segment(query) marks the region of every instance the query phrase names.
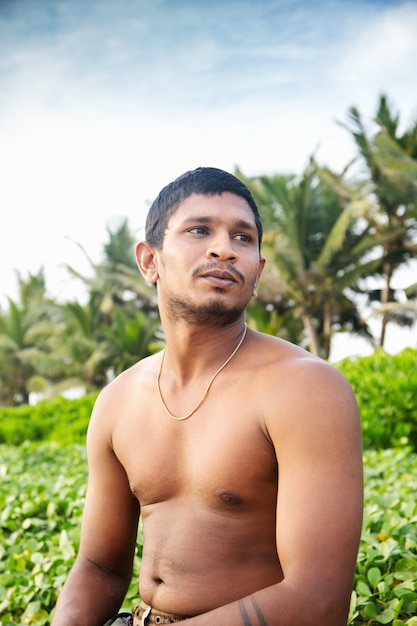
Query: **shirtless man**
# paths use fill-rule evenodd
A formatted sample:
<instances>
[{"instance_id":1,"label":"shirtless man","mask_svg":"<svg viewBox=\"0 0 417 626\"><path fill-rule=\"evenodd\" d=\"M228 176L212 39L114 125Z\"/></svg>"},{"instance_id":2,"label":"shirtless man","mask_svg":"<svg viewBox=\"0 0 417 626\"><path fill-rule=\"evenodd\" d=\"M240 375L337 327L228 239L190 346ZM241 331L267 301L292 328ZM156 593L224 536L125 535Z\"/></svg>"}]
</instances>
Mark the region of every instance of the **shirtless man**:
<instances>
[{"instance_id":1,"label":"shirtless man","mask_svg":"<svg viewBox=\"0 0 417 626\"><path fill-rule=\"evenodd\" d=\"M57 603L53 626L100 626L119 610L131 579L138 521L142 515L144 543L139 585L142 602L135 614L135 625L188 621L189 626L346 626L362 518L362 464L360 428L356 403L349 384L336 369L293 344L246 328L245 307L255 292L265 261L260 255L262 228L256 204L247 188L232 175L214 168L197 168L164 188L149 210L145 240L136 246L137 263L145 280L155 285L166 342L165 351L148 357L119 376L101 392L94 409L88 433L89 480L78 556Z\"/></svg>"}]
</instances>

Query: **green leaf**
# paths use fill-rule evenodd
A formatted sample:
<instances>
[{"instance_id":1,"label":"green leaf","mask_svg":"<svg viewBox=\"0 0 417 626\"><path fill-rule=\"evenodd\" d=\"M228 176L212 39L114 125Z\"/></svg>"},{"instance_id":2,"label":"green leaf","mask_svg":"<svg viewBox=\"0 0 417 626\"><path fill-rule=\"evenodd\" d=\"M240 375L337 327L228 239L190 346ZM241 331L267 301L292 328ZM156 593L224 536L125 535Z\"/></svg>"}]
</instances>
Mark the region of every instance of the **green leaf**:
<instances>
[{"instance_id":1,"label":"green leaf","mask_svg":"<svg viewBox=\"0 0 417 626\"><path fill-rule=\"evenodd\" d=\"M403 581L410 580L417 580L417 558L405 557L399 560L396 565L394 574L395 578Z\"/></svg>"},{"instance_id":2,"label":"green leaf","mask_svg":"<svg viewBox=\"0 0 417 626\"><path fill-rule=\"evenodd\" d=\"M369 601L365 606L364 611L364 616L368 619L376 619L378 614L378 610L377 605L373 602Z\"/></svg>"},{"instance_id":3,"label":"green leaf","mask_svg":"<svg viewBox=\"0 0 417 626\"><path fill-rule=\"evenodd\" d=\"M356 587L356 589L359 594L359 595L367 597L372 596L372 592L367 584L363 582L359 582Z\"/></svg>"},{"instance_id":4,"label":"green leaf","mask_svg":"<svg viewBox=\"0 0 417 626\"><path fill-rule=\"evenodd\" d=\"M376 621L377 621L382 624L391 624L394 618L394 611L391 609L386 609L380 615L376 617Z\"/></svg>"},{"instance_id":5,"label":"green leaf","mask_svg":"<svg viewBox=\"0 0 417 626\"><path fill-rule=\"evenodd\" d=\"M381 572L379 568L373 567L368 571L368 572L367 576L368 580L373 588L375 588L381 579Z\"/></svg>"}]
</instances>

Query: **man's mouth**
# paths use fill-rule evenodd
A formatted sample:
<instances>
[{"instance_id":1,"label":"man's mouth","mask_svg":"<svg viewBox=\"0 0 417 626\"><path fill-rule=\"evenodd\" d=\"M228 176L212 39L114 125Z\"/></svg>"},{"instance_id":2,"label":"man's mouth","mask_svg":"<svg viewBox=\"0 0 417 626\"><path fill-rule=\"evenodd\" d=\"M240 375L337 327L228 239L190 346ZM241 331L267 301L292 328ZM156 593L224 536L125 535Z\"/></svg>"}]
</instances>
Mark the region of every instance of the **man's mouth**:
<instances>
[{"instance_id":1,"label":"man's mouth","mask_svg":"<svg viewBox=\"0 0 417 626\"><path fill-rule=\"evenodd\" d=\"M206 279L214 285L216 286L223 287L229 286L237 282L237 278L233 274L226 270L214 270L214 269L201 274L200 273L200 277Z\"/></svg>"}]
</instances>

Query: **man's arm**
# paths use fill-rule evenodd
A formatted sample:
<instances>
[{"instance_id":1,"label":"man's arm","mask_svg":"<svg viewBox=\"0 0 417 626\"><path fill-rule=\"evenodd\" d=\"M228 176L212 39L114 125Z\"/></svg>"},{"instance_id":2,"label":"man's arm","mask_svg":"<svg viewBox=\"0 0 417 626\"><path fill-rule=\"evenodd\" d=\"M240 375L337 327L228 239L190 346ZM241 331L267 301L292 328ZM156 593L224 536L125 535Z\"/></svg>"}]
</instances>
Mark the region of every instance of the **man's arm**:
<instances>
[{"instance_id":1,"label":"man's arm","mask_svg":"<svg viewBox=\"0 0 417 626\"><path fill-rule=\"evenodd\" d=\"M139 514L139 505L131 492L125 472L115 455L111 447L112 400L107 408L106 401L111 399L111 391L107 388L97 400L89 426L87 441L89 472L88 487L82 521L79 554L58 599L52 626L100 626L118 611L131 580Z\"/></svg>"},{"instance_id":2,"label":"man's arm","mask_svg":"<svg viewBox=\"0 0 417 626\"><path fill-rule=\"evenodd\" d=\"M339 372L325 363L308 358L290 363L285 372L285 381L281 381L279 399L273 391L268 401L266 425L268 434L275 448L279 467L279 476L276 525L277 549L284 576L283 582L255 592L249 596L186 621L189 626L212 626L223 624L230 626L346 626L362 522L363 496L362 460L360 424L356 403L349 385Z\"/></svg>"}]
</instances>

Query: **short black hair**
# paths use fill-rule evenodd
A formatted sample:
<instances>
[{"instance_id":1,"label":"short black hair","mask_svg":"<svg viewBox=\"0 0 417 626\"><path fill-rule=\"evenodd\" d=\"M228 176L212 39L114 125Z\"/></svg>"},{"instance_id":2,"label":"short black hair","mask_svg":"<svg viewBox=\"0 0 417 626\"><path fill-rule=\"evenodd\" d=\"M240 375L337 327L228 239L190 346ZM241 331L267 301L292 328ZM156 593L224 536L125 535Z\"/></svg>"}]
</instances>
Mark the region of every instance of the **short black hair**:
<instances>
[{"instance_id":1,"label":"short black hair","mask_svg":"<svg viewBox=\"0 0 417 626\"><path fill-rule=\"evenodd\" d=\"M164 187L150 207L146 221L146 241L156 249L162 249L165 232L170 218L184 200L193 194L209 195L220 195L226 192L232 193L245 199L253 211L258 235L259 249L261 245L263 231L261 217L255 201L250 191L244 183L235 176L223 170L212 167L199 167L199 168L186 172Z\"/></svg>"}]
</instances>

